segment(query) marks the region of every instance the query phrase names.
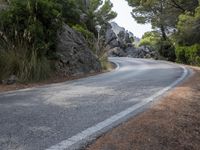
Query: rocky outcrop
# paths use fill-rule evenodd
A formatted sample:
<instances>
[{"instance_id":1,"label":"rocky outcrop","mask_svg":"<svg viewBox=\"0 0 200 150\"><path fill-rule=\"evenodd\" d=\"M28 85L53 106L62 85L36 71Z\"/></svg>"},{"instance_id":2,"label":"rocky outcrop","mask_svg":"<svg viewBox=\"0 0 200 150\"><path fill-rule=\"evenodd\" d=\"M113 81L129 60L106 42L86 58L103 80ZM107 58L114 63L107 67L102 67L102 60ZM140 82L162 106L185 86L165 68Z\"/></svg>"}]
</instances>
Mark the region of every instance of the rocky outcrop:
<instances>
[{"instance_id":1,"label":"rocky outcrop","mask_svg":"<svg viewBox=\"0 0 200 150\"><path fill-rule=\"evenodd\" d=\"M18 80L17 76L13 75L11 75L8 79L0 81L0 84L8 85L15 84Z\"/></svg>"},{"instance_id":2,"label":"rocky outcrop","mask_svg":"<svg viewBox=\"0 0 200 150\"><path fill-rule=\"evenodd\" d=\"M138 48L130 47L129 47L125 49L126 57L142 58L152 58L157 59L159 56L158 52L157 52L146 47L142 47L144 46Z\"/></svg>"},{"instance_id":3,"label":"rocky outcrop","mask_svg":"<svg viewBox=\"0 0 200 150\"><path fill-rule=\"evenodd\" d=\"M123 28L118 26L116 23L113 22L107 25L106 37L106 41L110 50L107 52L108 56L113 57L111 56L120 57L124 57L143 58L153 58L157 59L158 55L158 53L154 51L153 51L147 47L135 47L135 43L133 43L133 39L138 43L140 39L134 36L134 34L128 31L127 31Z\"/></svg>"},{"instance_id":4,"label":"rocky outcrop","mask_svg":"<svg viewBox=\"0 0 200 150\"><path fill-rule=\"evenodd\" d=\"M108 56L113 57L126 57L141 58L152 58L157 59L159 58L159 54L156 52L144 47L137 48L130 46L131 47L126 47L128 48L124 49L117 47L113 48L108 51Z\"/></svg>"},{"instance_id":5,"label":"rocky outcrop","mask_svg":"<svg viewBox=\"0 0 200 150\"><path fill-rule=\"evenodd\" d=\"M126 31L125 28L121 27L115 22L111 22L110 24L114 33L117 35L120 33L118 32L125 32Z\"/></svg>"},{"instance_id":6,"label":"rocky outcrop","mask_svg":"<svg viewBox=\"0 0 200 150\"><path fill-rule=\"evenodd\" d=\"M106 42L110 47L111 49L117 47L119 47L123 49L125 49L129 46L134 44L133 43L132 39L134 39L134 37L133 33L127 31L123 28L118 26L116 23L113 22L107 25L106 36L105 35Z\"/></svg>"},{"instance_id":7,"label":"rocky outcrop","mask_svg":"<svg viewBox=\"0 0 200 150\"><path fill-rule=\"evenodd\" d=\"M110 23L110 24L114 33L117 35L121 32L123 32L127 34L129 36L126 36L130 38L128 39L133 38L134 40L134 44L138 44L140 42L140 38L139 38L135 36L134 35L132 32L128 31L124 28L119 26L117 23L113 22Z\"/></svg>"},{"instance_id":8,"label":"rocky outcrop","mask_svg":"<svg viewBox=\"0 0 200 150\"><path fill-rule=\"evenodd\" d=\"M119 43L117 39L118 38L112 29L112 26L108 24L107 29L105 35L106 46L107 45L111 46L109 47L112 48L120 46L119 45Z\"/></svg>"},{"instance_id":9,"label":"rocky outcrop","mask_svg":"<svg viewBox=\"0 0 200 150\"><path fill-rule=\"evenodd\" d=\"M129 32L126 32L124 28L117 28L117 30L114 30L111 24L109 24L108 23L107 28L105 35L106 44L111 47L109 48L111 49L117 47L123 48L123 49L127 47L128 44L132 44L130 37L128 33Z\"/></svg>"},{"instance_id":10,"label":"rocky outcrop","mask_svg":"<svg viewBox=\"0 0 200 150\"><path fill-rule=\"evenodd\" d=\"M119 48L120 47L116 47L111 49L108 51L108 56L113 57L125 57L126 55L126 54L123 49Z\"/></svg>"},{"instance_id":11,"label":"rocky outcrop","mask_svg":"<svg viewBox=\"0 0 200 150\"><path fill-rule=\"evenodd\" d=\"M56 63L56 70L61 74L66 76L69 75L75 75L80 74L93 72L97 72L101 70L101 66L100 63L97 58L88 47L87 43L84 38L81 34L75 31L65 24L62 30L58 35L58 41L56 53L58 60Z\"/></svg>"}]
</instances>

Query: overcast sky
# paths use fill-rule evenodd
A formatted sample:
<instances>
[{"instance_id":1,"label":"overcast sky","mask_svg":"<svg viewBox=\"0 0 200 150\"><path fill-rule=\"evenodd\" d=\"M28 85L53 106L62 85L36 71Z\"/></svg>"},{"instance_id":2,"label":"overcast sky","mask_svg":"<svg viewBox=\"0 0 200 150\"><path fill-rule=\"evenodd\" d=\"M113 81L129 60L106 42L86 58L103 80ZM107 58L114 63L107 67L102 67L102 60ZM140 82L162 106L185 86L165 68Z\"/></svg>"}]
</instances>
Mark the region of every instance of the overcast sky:
<instances>
[{"instance_id":1,"label":"overcast sky","mask_svg":"<svg viewBox=\"0 0 200 150\"><path fill-rule=\"evenodd\" d=\"M134 35L140 38L142 37L142 36L146 31L150 31L151 29L151 25L149 24L144 25L138 24L137 23L132 17L130 13L132 9L130 6L129 7L127 1L123 0L111 0L111 1L113 4L114 5L113 10L117 12L118 14L117 18L116 18L112 21L115 21L118 25L123 27L132 32L133 32Z\"/></svg>"}]
</instances>

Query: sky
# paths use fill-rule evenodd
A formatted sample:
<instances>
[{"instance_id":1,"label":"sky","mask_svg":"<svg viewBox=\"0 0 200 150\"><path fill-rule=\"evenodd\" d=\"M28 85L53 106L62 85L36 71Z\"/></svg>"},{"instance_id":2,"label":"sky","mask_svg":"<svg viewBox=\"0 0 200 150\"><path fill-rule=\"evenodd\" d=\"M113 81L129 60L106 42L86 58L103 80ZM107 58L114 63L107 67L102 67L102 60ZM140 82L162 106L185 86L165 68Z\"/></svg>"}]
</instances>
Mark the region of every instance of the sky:
<instances>
[{"instance_id":1,"label":"sky","mask_svg":"<svg viewBox=\"0 0 200 150\"><path fill-rule=\"evenodd\" d=\"M115 21L119 26L123 27L127 30L131 31L134 35L140 38L141 38L144 33L151 30L151 25L149 24L142 25L137 23L131 15L132 8L129 6L128 5L127 1L123 0L111 0L111 1L113 4L114 5L113 10L118 13L118 16L112 21Z\"/></svg>"}]
</instances>

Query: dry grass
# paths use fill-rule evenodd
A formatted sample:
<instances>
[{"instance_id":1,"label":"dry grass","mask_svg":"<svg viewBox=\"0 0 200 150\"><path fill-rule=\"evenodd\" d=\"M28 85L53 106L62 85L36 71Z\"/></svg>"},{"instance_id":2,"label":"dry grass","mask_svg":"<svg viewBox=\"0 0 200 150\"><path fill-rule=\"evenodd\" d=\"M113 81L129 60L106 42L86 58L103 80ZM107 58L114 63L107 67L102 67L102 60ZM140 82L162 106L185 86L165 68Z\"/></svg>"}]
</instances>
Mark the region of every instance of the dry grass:
<instances>
[{"instance_id":1,"label":"dry grass","mask_svg":"<svg viewBox=\"0 0 200 150\"><path fill-rule=\"evenodd\" d=\"M38 82L22 83L16 83L11 85L1 84L0 85L0 92L3 92L16 90L28 88L37 87L41 86L55 83L59 83L68 81L82 78L96 75L104 72L96 72L94 73L82 74L74 76L64 76L66 77L60 76L54 76L46 80Z\"/></svg>"},{"instance_id":2,"label":"dry grass","mask_svg":"<svg viewBox=\"0 0 200 150\"><path fill-rule=\"evenodd\" d=\"M141 114L118 127L101 137L95 142L86 149L89 150L200 150L200 69L195 68L195 74L187 81L176 88L164 97L162 101L160 101L154 106L149 110Z\"/></svg>"},{"instance_id":3,"label":"dry grass","mask_svg":"<svg viewBox=\"0 0 200 150\"><path fill-rule=\"evenodd\" d=\"M68 81L73 80L74 80L87 77L97 75L103 73L105 73L111 71L115 68L117 67L112 63L109 63L109 68L106 69L108 70L102 70L101 72L97 72L85 74L82 74L74 76L64 76L64 77L60 75L57 75L50 77L51 78L43 81L32 83L34 82L30 83L18 83L11 85L6 85L0 84L0 92L4 92L9 91L22 89L34 87L38 87L44 85L55 83L59 83Z\"/></svg>"}]
</instances>

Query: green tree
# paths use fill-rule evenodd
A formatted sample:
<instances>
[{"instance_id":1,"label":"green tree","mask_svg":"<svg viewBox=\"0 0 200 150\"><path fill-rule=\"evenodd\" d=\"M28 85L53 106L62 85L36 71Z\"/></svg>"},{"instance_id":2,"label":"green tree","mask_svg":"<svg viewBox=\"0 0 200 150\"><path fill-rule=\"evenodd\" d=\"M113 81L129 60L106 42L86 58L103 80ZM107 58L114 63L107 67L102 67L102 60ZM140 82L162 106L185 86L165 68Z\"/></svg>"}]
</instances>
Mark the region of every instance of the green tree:
<instances>
[{"instance_id":1,"label":"green tree","mask_svg":"<svg viewBox=\"0 0 200 150\"><path fill-rule=\"evenodd\" d=\"M177 26L177 30L178 30L174 37L176 42L176 51L177 61L183 63L194 65L200 65L200 37L199 33L200 29L200 4L195 10L194 12L188 11L185 12L179 16L179 20Z\"/></svg>"},{"instance_id":2,"label":"green tree","mask_svg":"<svg viewBox=\"0 0 200 150\"><path fill-rule=\"evenodd\" d=\"M166 40L167 38L166 32L168 31L168 32L175 28L178 20L178 16L184 12L187 11L194 11L195 9L198 5L198 0L127 0L129 4L129 5L133 7L132 15L135 20L139 23L151 23L153 28L159 28L163 39Z\"/></svg>"},{"instance_id":3,"label":"green tree","mask_svg":"<svg viewBox=\"0 0 200 150\"><path fill-rule=\"evenodd\" d=\"M80 11L78 0L54 0L55 2L55 3L59 4L60 7L62 11L62 16L64 20L64 22L71 26L75 24L76 24L80 23L80 19L81 9Z\"/></svg>"},{"instance_id":4,"label":"green tree","mask_svg":"<svg viewBox=\"0 0 200 150\"><path fill-rule=\"evenodd\" d=\"M89 31L93 32L96 36L96 28L95 30L96 25L100 25L103 26L109 22L107 21L109 21L115 18L118 15L113 11L112 10L113 4L109 1L111 0L105 0L103 4L103 1L101 0L88 0L87 3L84 1L83 1L85 5L82 9L83 13L85 13L87 17L86 18L85 23Z\"/></svg>"},{"instance_id":5,"label":"green tree","mask_svg":"<svg viewBox=\"0 0 200 150\"><path fill-rule=\"evenodd\" d=\"M195 13L190 12L186 12L183 14L179 16L179 23L178 21L177 27L178 31L176 36L177 42L180 45L184 45L189 46L195 44L200 43L200 33L199 35L200 27L200 6L196 8Z\"/></svg>"},{"instance_id":6,"label":"green tree","mask_svg":"<svg viewBox=\"0 0 200 150\"><path fill-rule=\"evenodd\" d=\"M155 31L151 31L153 32L147 32L143 35L141 40L139 44L139 46L147 46L153 48L151 49L156 49L156 46L158 42L160 39L161 38L159 33Z\"/></svg>"},{"instance_id":7,"label":"green tree","mask_svg":"<svg viewBox=\"0 0 200 150\"><path fill-rule=\"evenodd\" d=\"M198 5L198 0L127 0L129 4L129 5L133 7L132 15L135 20L139 23L145 24L146 23L151 23L152 26L154 30L158 30L161 36L159 43L158 41L158 46L160 54L166 57L171 60L174 60L174 46L172 42L171 41L170 37L173 33L177 31L176 25L178 21L179 15L180 15L188 11L192 12L193 13L195 9Z\"/></svg>"},{"instance_id":8,"label":"green tree","mask_svg":"<svg viewBox=\"0 0 200 150\"><path fill-rule=\"evenodd\" d=\"M57 32L57 31L61 26L62 22L61 15L61 11L58 5L52 1L50 0L13 0L7 9L0 13L0 30L2 34L7 40L15 45L20 44L19 42L23 42L28 44L31 47L29 48L33 47L37 49L38 53L42 53L46 54L48 50L49 50L55 46L55 40Z\"/></svg>"}]
</instances>

